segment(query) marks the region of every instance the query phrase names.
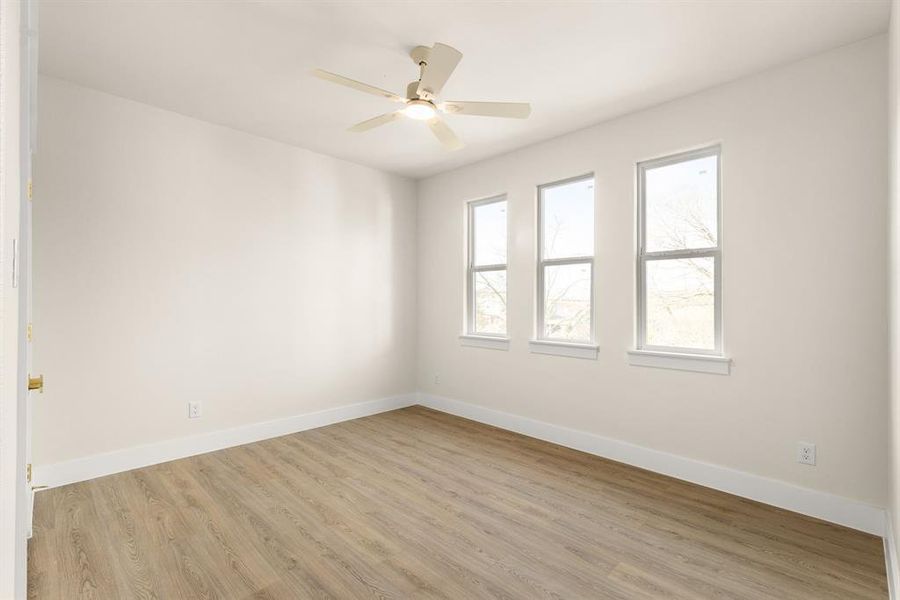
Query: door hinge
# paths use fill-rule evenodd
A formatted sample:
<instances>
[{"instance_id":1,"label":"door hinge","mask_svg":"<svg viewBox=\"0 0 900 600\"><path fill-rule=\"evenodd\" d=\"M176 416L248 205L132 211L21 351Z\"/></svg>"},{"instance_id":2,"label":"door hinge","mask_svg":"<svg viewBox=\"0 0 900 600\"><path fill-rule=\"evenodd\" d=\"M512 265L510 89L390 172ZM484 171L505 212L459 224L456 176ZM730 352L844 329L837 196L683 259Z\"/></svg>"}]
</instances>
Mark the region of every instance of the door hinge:
<instances>
[{"instance_id":1,"label":"door hinge","mask_svg":"<svg viewBox=\"0 0 900 600\"><path fill-rule=\"evenodd\" d=\"M32 323L28 323L26 328L26 332L27 342L31 342L33 338L33 332Z\"/></svg>"},{"instance_id":2,"label":"door hinge","mask_svg":"<svg viewBox=\"0 0 900 600\"><path fill-rule=\"evenodd\" d=\"M33 192L33 183L31 179L29 179L27 183L27 196L30 202L32 200Z\"/></svg>"},{"instance_id":3,"label":"door hinge","mask_svg":"<svg viewBox=\"0 0 900 600\"><path fill-rule=\"evenodd\" d=\"M26 465L26 480L29 485L32 481L32 466L30 463ZM46 489L49 487L46 485L30 485L30 489L33 491L37 491L39 490Z\"/></svg>"}]
</instances>

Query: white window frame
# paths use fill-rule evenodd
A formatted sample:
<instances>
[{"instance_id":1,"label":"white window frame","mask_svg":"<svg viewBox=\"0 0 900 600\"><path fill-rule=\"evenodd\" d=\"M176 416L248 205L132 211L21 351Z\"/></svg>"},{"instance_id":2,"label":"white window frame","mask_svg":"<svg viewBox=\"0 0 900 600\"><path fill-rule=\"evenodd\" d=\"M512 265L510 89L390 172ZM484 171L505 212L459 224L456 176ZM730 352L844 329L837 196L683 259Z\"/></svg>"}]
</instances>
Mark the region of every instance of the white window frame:
<instances>
[{"instance_id":1,"label":"white window frame","mask_svg":"<svg viewBox=\"0 0 900 600\"><path fill-rule=\"evenodd\" d=\"M722 317L723 312L722 291L722 245L723 241L722 174L721 145L715 145L641 162L637 166L637 194L638 198L637 223L638 232L637 269L637 316L636 349L646 353L659 353L667 355L696 355L714 357L724 357ZM715 155L717 162L717 227L716 246L708 248L646 252L646 189L645 182L647 170ZM648 261L671 259L697 258L712 257L714 261L714 349L687 348L651 345L646 343L646 265Z\"/></svg>"},{"instance_id":2,"label":"white window frame","mask_svg":"<svg viewBox=\"0 0 900 600\"><path fill-rule=\"evenodd\" d=\"M500 349L504 349L497 345L477 343L479 339L488 338L492 340L508 340L509 326L509 311L508 272L509 250L509 206L505 193L497 196L467 202L467 262L466 285L466 321L465 334L461 336L463 344ZM479 332L475 331L475 307L474 303L475 285L475 278L478 273L491 271L507 271L507 301L506 332L502 334ZM474 263L475 259L475 208L499 202L507 202L506 223L506 262L497 264L476 266Z\"/></svg>"},{"instance_id":3,"label":"white window frame","mask_svg":"<svg viewBox=\"0 0 900 600\"><path fill-rule=\"evenodd\" d=\"M591 358L596 356L595 335L595 308L594 287L595 275L594 260L596 253L596 183L594 187L592 215L594 214L592 254L588 256L571 257L555 259L545 259L543 255L544 243L544 190L586 180L594 180L594 172L584 174L540 185L537 188L537 236L536 313L536 334L531 346L532 352L545 352L545 346L550 345L573 347L584 347L594 350L586 357ZM573 340L545 336L544 276L545 266L562 266L588 263L591 270L589 324L590 337L586 340Z\"/></svg>"}]
</instances>

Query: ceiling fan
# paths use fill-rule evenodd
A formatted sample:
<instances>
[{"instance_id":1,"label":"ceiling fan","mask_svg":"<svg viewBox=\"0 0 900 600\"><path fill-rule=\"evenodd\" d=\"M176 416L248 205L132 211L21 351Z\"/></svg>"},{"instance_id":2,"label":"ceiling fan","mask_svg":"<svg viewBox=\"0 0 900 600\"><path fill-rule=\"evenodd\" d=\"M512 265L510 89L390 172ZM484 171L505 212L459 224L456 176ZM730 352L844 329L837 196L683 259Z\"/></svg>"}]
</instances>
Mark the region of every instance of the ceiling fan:
<instances>
[{"instance_id":1,"label":"ceiling fan","mask_svg":"<svg viewBox=\"0 0 900 600\"><path fill-rule=\"evenodd\" d=\"M406 97L317 68L311 73L316 77L406 105L401 109L363 121L349 128L350 132L363 132L402 118L408 118L425 121L435 136L446 150L456 150L464 146L451 129L440 117L439 113L512 118L528 118L531 109L529 103L453 101L438 102L437 97L463 56L459 51L445 44L435 43L433 47L417 46L410 53L411 58L420 69L420 78L407 86Z\"/></svg>"}]
</instances>

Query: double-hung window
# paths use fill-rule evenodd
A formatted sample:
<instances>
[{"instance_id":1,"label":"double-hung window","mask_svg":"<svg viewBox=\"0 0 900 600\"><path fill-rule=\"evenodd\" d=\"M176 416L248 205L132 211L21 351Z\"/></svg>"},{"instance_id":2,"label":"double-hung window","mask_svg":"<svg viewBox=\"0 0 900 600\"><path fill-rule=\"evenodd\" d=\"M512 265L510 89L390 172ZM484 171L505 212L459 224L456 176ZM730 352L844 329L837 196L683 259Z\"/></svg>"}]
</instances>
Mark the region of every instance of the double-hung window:
<instances>
[{"instance_id":1,"label":"double-hung window","mask_svg":"<svg viewBox=\"0 0 900 600\"><path fill-rule=\"evenodd\" d=\"M467 334L471 336L493 336L501 338L507 336L507 202L504 196L468 203L467 312L466 310Z\"/></svg>"},{"instance_id":2,"label":"double-hung window","mask_svg":"<svg viewBox=\"0 0 900 600\"><path fill-rule=\"evenodd\" d=\"M538 246L536 342L559 342L573 344L593 344L593 272L594 250L594 179L592 174L559 182L538 186Z\"/></svg>"},{"instance_id":3,"label":"double-hung window","mask_svg":"<svg viewBox=\"0 0 900 600\"><path fill-rule=\"evenodd\" d=\"M713 147L638 164L638 312L637 343L638 350L670 353L722 355L721 242L720 148Z\"/></svg>"}]
</instances>

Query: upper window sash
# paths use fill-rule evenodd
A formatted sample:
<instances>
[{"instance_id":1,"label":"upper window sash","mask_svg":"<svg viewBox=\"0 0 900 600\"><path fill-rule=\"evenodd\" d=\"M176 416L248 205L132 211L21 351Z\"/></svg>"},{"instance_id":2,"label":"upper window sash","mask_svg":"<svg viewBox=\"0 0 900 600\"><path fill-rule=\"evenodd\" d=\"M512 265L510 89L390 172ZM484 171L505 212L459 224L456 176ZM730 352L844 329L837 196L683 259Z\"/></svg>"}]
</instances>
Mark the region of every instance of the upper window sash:
<instances>
[{"instance_id":1,"label":"upper window sash","mask_svg":"<svg viewBox=\"0 0 900 600\"><path fill-rule=\"evenodd\" d=\"M587 230L590 235L590 247L577 248L588 252L566 252L565 249L553 250L553 256L547 256L548 246L544 236L544 227L547 221L545 195L547 191L581 182L594 181L594 173L585 174L557 181L539 185L537 189L538 193L538 259L542 262L551 262L558 259L582 259L593 258L595 253L594 224L593 220L595 191L592 190L591 214L592 218L587 225Z\"/></svg>"},{"instance_id":2,"label":"upper window sash","mask_svg":"<svg viewBox=\"0 0 900 600\"><path fill-rule=\"evenodd\" d=\"M717 145L638 163L638 238L639 246L638 251L641 256L661 256L678 253L685 254L719 248L721 244L722 217L721 210L721 147ZM715 158L717 175L715 180L716 192L715 244L710 239L708 244L699 244L661 249L650 247L647 238L648 215L646 202L647 198L647 172L666 167L704 158Z\"/></svg>"},{"instance_id":3,"label":"upper window sash","mask_svg":"<svg viewBox=\"0 0 900 600\"><path fill-rule=\"evenodd\" d=\"M506 220L506 225L503 232L503 246L502 257L488 254L487 258L501 258L503 260L479 261L477 242L479 233L477 228L476 209L494 204L506 202L506 196L498 196L480 200L470 201L467 206L468 232L468 254L467 258L469 268L476 268L505 267L508 260L508 214Z\"/></svg>"}]
</instances>

